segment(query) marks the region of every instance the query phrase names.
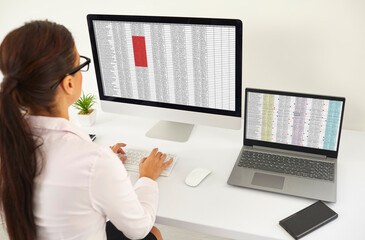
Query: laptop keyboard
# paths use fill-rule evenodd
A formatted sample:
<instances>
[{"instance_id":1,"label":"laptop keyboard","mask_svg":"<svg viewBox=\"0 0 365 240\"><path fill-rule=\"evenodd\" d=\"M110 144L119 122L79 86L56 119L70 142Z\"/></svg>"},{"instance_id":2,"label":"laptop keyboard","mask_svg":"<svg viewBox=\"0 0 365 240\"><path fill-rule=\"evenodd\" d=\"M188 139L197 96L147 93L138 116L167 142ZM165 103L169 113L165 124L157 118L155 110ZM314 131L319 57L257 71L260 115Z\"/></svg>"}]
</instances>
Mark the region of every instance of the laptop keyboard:
<instances>
[{"instance_id":1,"label":"laptop keyboard","mask_svg":"<svg viewBox=\"0 0 365 240\"><path fill-rule=\"evenodd\" d=\"M308 160L308 159L297 158L277 155L251 151L244 151L238 164L239 167L243 167L268 171L292 175L311 178L320 179L330 181L334 181L334 163L325 162Z\"/></svg>"}]
</instances>

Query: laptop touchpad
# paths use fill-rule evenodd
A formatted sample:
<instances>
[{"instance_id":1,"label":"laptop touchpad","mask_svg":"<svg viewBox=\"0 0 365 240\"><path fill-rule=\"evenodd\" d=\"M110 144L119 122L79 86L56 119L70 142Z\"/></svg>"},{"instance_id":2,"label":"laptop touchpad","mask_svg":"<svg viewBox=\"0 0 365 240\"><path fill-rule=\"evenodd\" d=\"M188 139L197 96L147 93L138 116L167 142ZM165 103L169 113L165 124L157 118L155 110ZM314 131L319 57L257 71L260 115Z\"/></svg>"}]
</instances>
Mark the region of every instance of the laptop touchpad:
<instances>
[{"instance_id":1,"label":"laptop touchpad","mask_svg":"<svg viewBox=\"0 0 365 240\"><path fill-rule=\"evenodd\" d=\"M281 189L283 188L284 181L285 179L284 177L267 174L256 172L255 173L252 180L252 185L256 185L266 187Z\"/></svg>"}]
</instances>

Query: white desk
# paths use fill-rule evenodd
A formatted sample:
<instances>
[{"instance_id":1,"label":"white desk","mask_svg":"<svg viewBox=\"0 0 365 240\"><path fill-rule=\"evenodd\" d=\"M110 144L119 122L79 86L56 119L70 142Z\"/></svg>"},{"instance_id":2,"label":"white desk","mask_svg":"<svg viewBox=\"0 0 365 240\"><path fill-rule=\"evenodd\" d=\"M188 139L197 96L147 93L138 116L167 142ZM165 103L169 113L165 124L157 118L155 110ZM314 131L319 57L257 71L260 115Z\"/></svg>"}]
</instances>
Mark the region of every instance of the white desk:
<instances>
[{"instance_id":1,"label":"white desk","mask_svg":"<svg viewBox=\"0 0 365 240\"><path fill-rule=\"evenodd\" d=\"M112 145L118 142L126 142L129 147L147 149L159 147L161 151L176 153L179 159L170 177L161 177L157 180L160 188L160 202L157 217L157 223L178 227L227 238L244 240L293 239L277 222L282 219L303 208L315 202L314 200L231 186L226 183L236 159L242 145L242 131L231 130L199 126L195 127L188 142L184 143L179 143L147 138L145 134L158 120L153 120L103 113L99 111L96 124L92 127L84 129L97 134L96 142L107 145ZM365 229L363 217L365 213L365 159L364 155L365 141L365 132L343 131L340 148L338 168L338 195L336 203L327 205L339 214L339 218L303 238L307 240L344 239L358 240L365 239ZM185 185L184 180L187 174L196 167L212 169L212 173L196 189ZM138 174L130 173L132 181L136 181Z\"/></svg>"}]
</instances>

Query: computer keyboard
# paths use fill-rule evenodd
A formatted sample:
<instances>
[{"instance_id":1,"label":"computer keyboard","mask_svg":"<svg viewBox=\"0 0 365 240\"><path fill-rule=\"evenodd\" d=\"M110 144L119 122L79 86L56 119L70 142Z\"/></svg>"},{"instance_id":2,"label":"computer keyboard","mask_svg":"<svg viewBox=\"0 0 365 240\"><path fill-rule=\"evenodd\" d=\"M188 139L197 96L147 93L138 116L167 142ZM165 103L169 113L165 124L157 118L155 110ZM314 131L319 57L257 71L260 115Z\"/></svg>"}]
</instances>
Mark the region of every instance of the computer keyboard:
<instances>
[{"instance_id":1,"label":"computer keyboard","mask_svg":"<svg viewBox=\"0 0 365 240\"><path fill-rule=\"evenodd\" d=\"M251 151L244 151L238 164L238 166L269 171L286 174L319 179L330 181L334 181L334 163L318 161L315 161L307 159L284 156Z\"/></svg>"},{"instance_id":2,"label":"computer keyboard","mask_svg":"<svg viewBox=\"0 0 365 240\"><path fill-rule=\"evenodd\" d=\"M139 164L142 158L147 157L148 157L151 152L151 151L140 150L140 149L123 148L124 152L126 153L125 155L127 158L125 163L124 164L125 168L129 171L139 172ZM171 172L177 161L177 156L174 154L168 154L166 153L167 156L165 161L167 161L171 158L173 158L173 162L165 169L162 171L161 176L165 176L168 177L171 173Z\"/></svg>"}]
</instances>

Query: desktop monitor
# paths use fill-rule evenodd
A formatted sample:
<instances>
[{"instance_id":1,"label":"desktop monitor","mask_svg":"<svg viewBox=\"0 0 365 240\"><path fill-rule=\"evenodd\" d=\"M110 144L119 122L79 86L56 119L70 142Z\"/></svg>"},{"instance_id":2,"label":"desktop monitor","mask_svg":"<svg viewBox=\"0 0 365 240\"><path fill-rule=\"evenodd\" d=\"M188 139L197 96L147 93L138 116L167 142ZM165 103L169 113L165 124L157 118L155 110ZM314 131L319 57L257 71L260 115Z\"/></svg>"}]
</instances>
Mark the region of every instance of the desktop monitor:
<instances>
[{"instance_id":1,"label":"desktop monitor","mask_svg":"<svg viewBox=\"0 0 365 240\"><path fill-rule=\"evenodd\" d=\"M101 15L89 14L87 18L101 107L103 111L147 117L153 117L162 120L146 134L148 136L183 142L188 139L194 124L206 125L234 129L241 129L242 83L242 24L241 20L227 19L142 16L108 15Z\"/></svg>"}]
</instances>

